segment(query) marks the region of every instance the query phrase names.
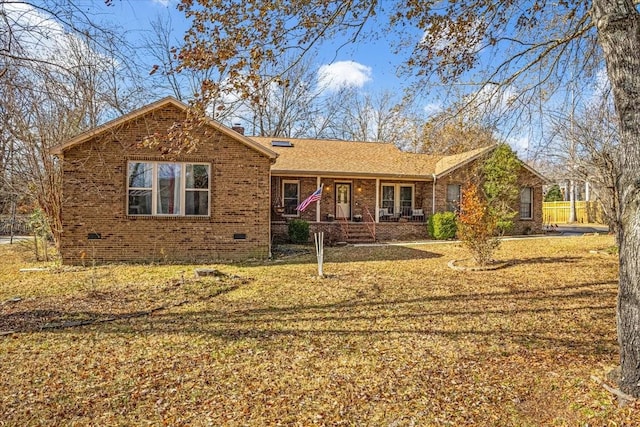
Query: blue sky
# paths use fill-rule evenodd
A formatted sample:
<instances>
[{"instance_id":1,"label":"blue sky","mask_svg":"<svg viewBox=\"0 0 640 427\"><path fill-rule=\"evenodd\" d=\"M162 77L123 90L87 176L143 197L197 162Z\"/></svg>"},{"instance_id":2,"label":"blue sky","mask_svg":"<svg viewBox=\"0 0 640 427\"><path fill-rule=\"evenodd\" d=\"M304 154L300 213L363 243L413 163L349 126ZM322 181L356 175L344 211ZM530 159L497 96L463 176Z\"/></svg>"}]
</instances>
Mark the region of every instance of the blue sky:
<instances>
[{"instance_id":1,"label":"blue sky","mask_svg":"<svg viewBox=\"0 0 640 427\"><path fill-rule=\"evenodd\" d=\"M406 57L394 54L394 49L399 41L407 41L406 37L416 37L421 34L419 30L408 28L406 34L401 35L384 31L384 23L376 22L368 29L377 36L365 38L356 45L346 45L337 51L337 47L343 45L343 40L332 40L322 45L315 59L321 74L335 80L339 84L355 86L366 92L377 94L387 90L396 93L399 101L407 84L407 78L397 76L398 69ZM169 17L174 30L174 38L179 41L190 26L183 13L176 10L177 0L114 0L111 6L106 6L103 0L76 0L83 10L94 19L102 23L120 26L134 44L142 44L145 37L151 36L151 21ZM439 95L442 89L435 86L429 88L419 101L417 109L427 115L436 112L441 106ZM502 136L525 158L529 140L526 129L522 134L506 133ZM141 48L138 53L144 53Z\"/></svg>"},{"instance_id":2,"label":"blue sky","mask_svg":"<svg viewBox=\"0 0 640 427\"><path fill-rule=\"evenodd\" d=\"M392 54L392 48L387 40L382 39L344 47L336 52L337 47L341 44L339 40L332 42L325 43L318 55L317 59L319 68L323 66L326 72L335 74L348 82L365 90L382 90L387 89L400 92L403 88L403 81L396 74L396 70L402 59ZM132 39L150 31L150 22L158 17L169 17L175 30L174 35L178 40L188 28L189 24L183 13L176 10L177 0L123 0L115 2L111 7L102 7L104 13L102 19L114 22L131 32Z\"/></svg>"}]
</instances>

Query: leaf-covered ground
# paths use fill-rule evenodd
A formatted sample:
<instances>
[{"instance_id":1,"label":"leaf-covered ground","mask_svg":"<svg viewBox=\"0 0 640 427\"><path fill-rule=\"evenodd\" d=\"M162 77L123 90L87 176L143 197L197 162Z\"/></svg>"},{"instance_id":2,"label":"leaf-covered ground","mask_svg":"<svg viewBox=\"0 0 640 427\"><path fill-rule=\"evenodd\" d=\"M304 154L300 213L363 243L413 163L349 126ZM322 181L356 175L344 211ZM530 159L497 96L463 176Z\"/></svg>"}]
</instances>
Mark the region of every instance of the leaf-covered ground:
<instances>
[{"instance_id":1,"label":"leaf-covered ground","mask_svg":"<svg viewBox=\"0 0 640 427\"><path fill-rule=\"evenodd\" d=\"M604 378L617 361L615 326L617 259L605 253L589 253L612 245L611 236L588 236L571 238L526 239L504 242L497 258L513 262L505 268L488 272L464 272L448 269L447 261L467 256L457 244L326 248L324 279L318 279L314 254L290 252L270 264L210 265L223 273L221 277L194 279L194 266L112 265L82 268L52 267L48 271L19 272L20 268L44 266L34 262L28 245L0 246L0 332L14 331L0 338L0 425L211 425L215 426L318 425L406 426L423 425L577 426L640 425L639 404L619 408L614 397L590 377Z\"/></svg>"}]
</instances>

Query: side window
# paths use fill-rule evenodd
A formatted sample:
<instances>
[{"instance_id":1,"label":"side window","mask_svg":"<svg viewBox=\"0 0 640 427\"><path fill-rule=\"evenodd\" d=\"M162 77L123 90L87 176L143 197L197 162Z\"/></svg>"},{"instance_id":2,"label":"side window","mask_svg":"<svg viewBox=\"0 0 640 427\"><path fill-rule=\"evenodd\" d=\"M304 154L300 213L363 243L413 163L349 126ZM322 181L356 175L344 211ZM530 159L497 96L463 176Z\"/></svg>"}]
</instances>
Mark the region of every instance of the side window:
<instances>
[{"instance_id":1,"label":"side window","mask_svg":"<svg viewBox=\"0 0 640 427\"><path fill-rule=\"evenodd\" d=\"M525 187L521 189L520 198L520 219L532 219L533 209L532 211L533 199L533 189L530 187Z\"/></svg>"},{"instance_id":2,"label":"side window","mask_svg":"<svg viewBox=\"0 0 640 427\"><path fill-rule=\"evenodd\" d=\"M446 210L449 211L456 212L459 210L461 193L461 186L458 184L448 184L447 187Z\"/></svg>"}]
</instances>

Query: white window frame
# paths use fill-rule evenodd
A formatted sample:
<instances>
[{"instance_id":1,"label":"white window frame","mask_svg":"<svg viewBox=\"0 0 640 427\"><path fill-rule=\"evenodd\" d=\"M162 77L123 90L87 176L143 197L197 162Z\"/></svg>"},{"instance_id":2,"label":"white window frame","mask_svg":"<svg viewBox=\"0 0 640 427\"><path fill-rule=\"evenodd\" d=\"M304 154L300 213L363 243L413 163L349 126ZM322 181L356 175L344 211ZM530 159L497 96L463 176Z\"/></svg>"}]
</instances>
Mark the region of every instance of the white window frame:
<instances>
[{"instance_id":1,"label":"white window frame","mask_svg":"<svg viewBox=\"0 0 640 427\"><path fill-rule=\"evenodd\" d=\"M300 204L301 200L300 199L300 194L301 186L299 180L282 180L281 188L282 202L282 206L285 207L285 193L284 189L286 184L295 184L297 187L297 197L296 208ZM285 213L281 216L286 217L299 217L299 211L296 210L295 213L289 214Z\"/></svg>"},{"instance_id":2,"label":"white window frame","mask_svg":"<svg viewBox=\"0 0 640 427\"><path fill-rule=\"evenodd\" d=\"M411 187L411 204L410 209L415 209L415 184L411 183L394 183L384 182L380 184L380 194L379 192L380 202L379 204L381 208L383 205L383 201L384 187L394 187L394 197L393 201L394 203L393 210L394 214L402 214L400 205L401 201L400 198L401 192L400 187Z\"/></svg>"},{"instance_id":3,"label":"white window frame","mask_svg":"<svg viewBox=\"0 0 640 427\"><path fill-rule=\"evenodd\" d=\"M532 220L533 218L534 195L533 187L522 187L520 193L520 207L519 211L520 219L523 220ZM522 198L522 196L525 191L529 191L529 203L528 201L529 209L529 216L523 216L522 213L523 212L522 207L523 203Z\"/></svg>"},{"instance_id":4,"label":"white window frame","mask_svg":"<svg viewBox=\"0 0 640 427\"><path fill-rule=\"evenodd\" d=\"M126 174L127 186L126 195L126 212L128 216L139 216L148 217L152 216L159 217L209 217L211 214L211 193L212 167L210 163L202 162L179 162L159 161L137 160L131 160L127 162ZM136 163L144 163L152 165L152 181L151 214L142 214L130 213L129 200L129 196L130 190L138 189L138 187L129 187L130 179L130 165ZM159 166L163 164L169 164L180 165L180 198L181 204L179 213L169 214L158 213L158 198L159 194L158 183L158 176ZM186 171L188 165L200 165L208 167L208 185L207 189L186 189ZM187 191L207 192L207 213L200 215L186 214L186 197Z\"/></svg>"}]
</instances>

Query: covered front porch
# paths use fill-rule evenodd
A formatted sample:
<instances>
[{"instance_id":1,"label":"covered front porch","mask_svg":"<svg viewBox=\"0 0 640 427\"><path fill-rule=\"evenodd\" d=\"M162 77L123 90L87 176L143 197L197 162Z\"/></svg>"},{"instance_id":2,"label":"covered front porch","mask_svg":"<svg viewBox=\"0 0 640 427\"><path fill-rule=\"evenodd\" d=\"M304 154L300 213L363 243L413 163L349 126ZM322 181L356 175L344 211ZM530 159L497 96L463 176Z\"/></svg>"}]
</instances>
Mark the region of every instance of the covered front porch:
<instances>
[{"instance_id":1,"label":"covered front porch","mask_svg":"<svg viewBox=\"0 0 640 427\"><path fill-rule=\"evenodd\" d=\"M286 238L288 221L298 218L308 221L312 232L323 231L334 241L381 241L426 238L427 234L425 223L432 209L433 203L433 182L422 179L404 180L390 178L282 176L272 177L272 233L275 239ZM299 204L320 187L322 187L322 195L320 200L311 204L302 212L295 210Z\"/></svg>"},{"instance_id":2,"label":"covered front porch","mask_svg":"<svg viewBox=\"0 0 640 427\"><path fill-rule=\"evenodd\" d=\"M399 241L410 241L428 239L427 227L425 223L417 222L387 222L375 224L370 224L355 222L322 221L309 223L311 237L316 232L325 232L325 243L330 244L339 242L356 243L365 243ZM272 238L274 243L284 243L288 242L288 221L274 221L271 225Z\"/></svg>"}]
</instances>

